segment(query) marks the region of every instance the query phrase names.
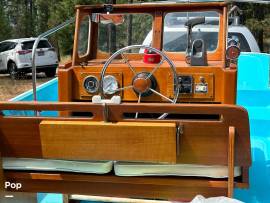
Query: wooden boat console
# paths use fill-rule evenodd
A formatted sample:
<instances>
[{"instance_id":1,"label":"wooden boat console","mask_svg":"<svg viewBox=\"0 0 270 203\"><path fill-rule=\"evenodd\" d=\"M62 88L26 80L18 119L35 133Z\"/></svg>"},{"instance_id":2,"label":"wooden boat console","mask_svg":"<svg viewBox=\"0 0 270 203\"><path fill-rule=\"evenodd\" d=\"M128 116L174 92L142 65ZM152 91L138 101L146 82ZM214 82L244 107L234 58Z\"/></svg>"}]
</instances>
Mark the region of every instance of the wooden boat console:
<instances>
[{"instance_id":1,"label":"wooden boat console","mask_svg":"<svg viewBox=\"0 0 270 203\"><path fill-rule=\"evenodd\" d=\"M188 201L198 194L208 197L226 195L232 198L234 187L245 188L250 184L248 171L251 164L249 126L248 114L244 108L235 105L237 68L226 57L227 3L210 3L149 4L77 6L76 23L72 61L59 66L59 102L46 103L42 102L0 102L0 112L5 110L58 111L58 117L26 116L10 116L0 115L0 158L27 158L49 160L97 161L102 160L152 163L156 164L212 166L221 166L227 171L225 176L218 177L194 175L124 176L116 175L116 169L106 174L92 174L79 172L26 168L22 170L0 168L1 180L22 183L21 192L51 192L55 193L111 196L179 200ZM163 41L166 29L164 25L168 14L175 12L206 12L204 11L216 12L219 24L215 50L205 52L207 56L199 58L194 62L192 57L199 57L205 53L202 49L199 54L197 43L204 43L204 40L195 42L187 53L165 50ZM99 49L99 21L121 23L123 14L149 14L152 18L152 37L151 46L143 45L127 46L113 53ZM80 32L87 21L89 23L86 50L82 55L80 46L82 34ZM121 103L106 103L114 96L119 96ZM103 100L96 103L90 103L99 94ZM202 62L208 65L196 65ZM158 60L153 64L151 60ZM234 173L238 169L239 174Z\"/></svg>"},{"instance_id":2,"label":"wooden boat console","mask_svg":"<svg viewBox=\"0 0 270 203\"><path fill-rule=\"evenodd\" d=\"M227 4L219 2L218 3L164 4L155 4L147 5L143 4L137 5L114 5L112 14L116 14L120 13L131 14L135 12L139 15L141 13L150 15L152 18L152 33L153 33L151 46L156 49L163 50L163 38L166 33L163 31L164 27L165 16L169 13L186 12L212 11L218 13L219 24L216 49L207 54L208 66L198 66L190 65L185 62L185 53L172 51L163 51L174 63L178 79L190 77L189 85L193 88L188 92L180 92L178 102L235 104L236 80L236 69L226 66L226 56L225 58L227 35ZM92 93L87 92L84 86L85 79L90 76L96 77L99 81L102 69L110 54L105 52L101 52L97 43L98 40L88 40L88 50L85 55L80 57L78 47L80 43L78 34L84 18L90 14L100 13L104 12L104 6L77 6L76 32L74 41L73 58L71 63L60 65L59 70L59 100L64 102L77 101L91 101L93 95L97 94L96 92ZM132 85L132 81L134 77L133 71L128 67L131 66L137 74L141 71L150 73L159 64L148 64L143 62L143 53L132 53L126 52L120 55L111 63L106 72L106 75L111 75L115 77L118 83L120 89ZM168 63L166 61L160 65L154 74L157 84L157 88L164 96L173 97L174 89L174 80L172 72L170 71ZM123 101L133 102L137 102L138 96L131 87L121 91L116 91L115 96L120 94ZM91 22L91 36L98 38L100 25L95 22ZM153 94L149 96L140 98L142 101L151 102L157 102L164 101L158 96ZM196 91L196 86L202 83L207 84L207 92Z\"/></svg>"}]
</instances>

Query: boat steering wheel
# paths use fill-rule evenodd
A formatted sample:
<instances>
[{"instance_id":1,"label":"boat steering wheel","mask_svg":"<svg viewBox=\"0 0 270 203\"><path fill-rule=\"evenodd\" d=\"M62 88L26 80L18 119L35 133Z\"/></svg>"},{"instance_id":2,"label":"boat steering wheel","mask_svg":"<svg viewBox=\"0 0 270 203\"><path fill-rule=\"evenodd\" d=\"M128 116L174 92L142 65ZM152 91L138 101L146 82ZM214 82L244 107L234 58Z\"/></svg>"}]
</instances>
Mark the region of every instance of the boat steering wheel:
<instances>
[{"instance_id":1,"label":"boat steering wheel","mask_svg":"<svg viewBox=\"0 0 270 203\"><path fill-rule=\"evenodd\" d=\"M120 54L124 62L127 66L134 75L134 76L130 85L119 88L117 86L113 93L123 91L128 89L132 89L138 95L138 99L137 103L140 103L142 97L146 97L155 94L159 96L164 100L172 104L176 104L179 94L179 90L180 88L175 65L170 58L163 52L155 48L145 45L130 45L132 46L127 46L117 51L113 54L111 56L105 63L101 72L100 87L103 97L104 95L104 79L106 76L106 72L109 66L115 58L116 59ZM160 55L161 59L159 63L155 65L151 72L136 72L136 69L130 64L128 60L125 56L124 53L133 49L146 49ZM158 82L154 76L155 71L157 71L164 62L165 60L169 64L173 77L174 91L173 98L169 98L158 91L156 89ZM158 119L164 119L169 113L165 113L158 117ZM136 120L138 117L138 111L135 116Z\"/></svg>"}]
</instances>

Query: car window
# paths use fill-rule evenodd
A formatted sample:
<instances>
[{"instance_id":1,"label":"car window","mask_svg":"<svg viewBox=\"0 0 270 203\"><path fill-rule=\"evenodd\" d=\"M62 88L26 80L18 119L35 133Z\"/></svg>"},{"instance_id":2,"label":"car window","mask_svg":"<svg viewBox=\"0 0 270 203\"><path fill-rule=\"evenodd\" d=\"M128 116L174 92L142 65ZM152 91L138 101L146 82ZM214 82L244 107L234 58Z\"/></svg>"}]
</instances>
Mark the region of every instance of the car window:
<instances>
[{"instance_id":1,"label":"car window","mask_svg":"<svg viewBox=\"0 0 270 203\"><path fill-rule=\"evenodd\" d=\"M13 42L3 42L2 44L1 42L0 48L0 52L3 52L14 49L15 48L17 43Z\"/></svg>"},{"instance_id":2,"label":"car window","mask_svg":"<svg viewBox=\"0 0 270 203\"><path fill-rule=\"evenodd\" d=\"M22 42L22 50L32 50L33 46L35 41L34 40L30 41ZM51 48L51 46L47 40L41 40L39 43L37 48Z\"/></svg>"},{"instance_id":3,"label":"car window","mask_svg":"<svg viewBox=\"0 0 270 203\"><path fill-rule=\"evenodd\" d=\"M0 52L2 52L3 43L0 43Z\"/></svg>"},{"instance_id":4,"label":"car window","mask_svg":"<svg viewBox=\"0 0 270 203\"><path fill-rule=\"evenodd\" d=\"M233 38L238 40L240 44L240 48L241 52L251 52L251 49L246 39L242 33L239 33L231 32L229 33L228 34L228 38Z\"/></svg>"}]
</instances>

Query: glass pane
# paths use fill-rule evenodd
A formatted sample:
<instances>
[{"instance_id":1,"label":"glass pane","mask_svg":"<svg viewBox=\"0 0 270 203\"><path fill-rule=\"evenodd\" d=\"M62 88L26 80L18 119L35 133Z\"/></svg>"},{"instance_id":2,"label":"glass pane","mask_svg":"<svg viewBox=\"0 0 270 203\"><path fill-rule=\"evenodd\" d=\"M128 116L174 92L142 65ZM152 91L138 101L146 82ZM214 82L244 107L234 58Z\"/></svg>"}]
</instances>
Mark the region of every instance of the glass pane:
<instances>
[{"instance_id":1,"label":"glass pane","mask_svg":"<svg viewBox=\"0 0 270 203\"><path fill-rule=\"evenodd\" d=\"M147 14L119 14L119 19L122 15L122 21L118 20L116 24L115 21L110 20L104 21L100 20L99 25L98 47L99 51L109 53L113 53L118 50L124 47L131 45L138 45L143 44L146 37L150 32L152 28L152 16Z\"/></svg>"},{"instance_id":2,"label":"glass pane","mask_svg":"<svg viewBox=\"0 0 270 203\"><path fill-rule=\"evenodd\" d=\"M203 24L195 25L192 30L192 34L191 35L192 41L198 39L203 39L206 45L208 51L212 52L216 50L218 45L219 18L219 14L214 11L207 11L205 12L179 12L169 13L165 16L164 25L163 46L163 50L170 52L185 52L187 48L187 28L185 24L188 20L193 19L197 17L205 17L205 23Z\"/></svg>"},{"instance_id":3,"label":"glass pane","mask_svg":"<svg viewBox=\"0 0 270 203\"><path fill-rule=\"evenodd\" d=\"M28 42L23 42L22 45L22 50L32 50L33 46L35 41L26 41ZM50 48L51 46L47 40L41 40L39 43L37 48Z\"/></svg>"},{"instance_id":4,"label":"glass pane","mask_svg":"<svg viewBox=\"0 0 270 203\"><path fill-rule=\"evenodd\" d=\"M83 55L87 54L88 50L89 39L90 25L90 21L89 16L85 16L81 23L79 33L78 48L78 52L79 56L83 56Z\"/></svg>"}]
</instances>

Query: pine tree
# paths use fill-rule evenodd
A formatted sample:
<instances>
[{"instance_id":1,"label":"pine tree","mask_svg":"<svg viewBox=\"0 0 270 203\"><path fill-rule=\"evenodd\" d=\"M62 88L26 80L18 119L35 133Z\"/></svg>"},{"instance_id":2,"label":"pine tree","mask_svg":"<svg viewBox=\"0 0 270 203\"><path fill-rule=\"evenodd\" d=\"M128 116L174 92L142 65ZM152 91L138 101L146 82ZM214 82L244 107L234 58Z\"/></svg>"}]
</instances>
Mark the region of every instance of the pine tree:
<instances>
[{"instance_id":1,"label":"pine tree","mask_svg":"<svg viewBox=\"0 0 270 203\"><path fill-rule=\"evenodd\" d=\"M11 27L7 14L7 2L3 0L1 1L0 2L0 41L7 39L9 39L11 36Z\"/></svg>"}]
</instances>

